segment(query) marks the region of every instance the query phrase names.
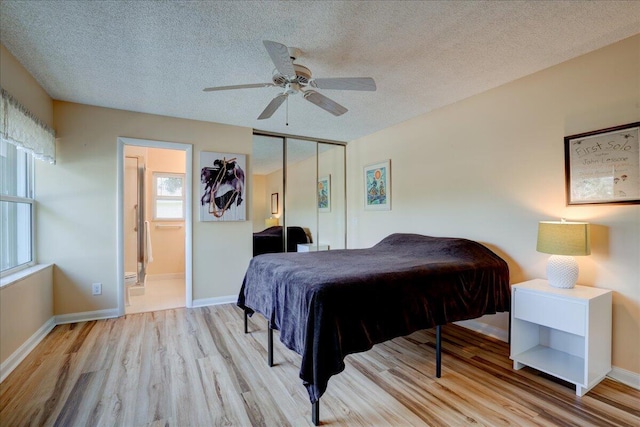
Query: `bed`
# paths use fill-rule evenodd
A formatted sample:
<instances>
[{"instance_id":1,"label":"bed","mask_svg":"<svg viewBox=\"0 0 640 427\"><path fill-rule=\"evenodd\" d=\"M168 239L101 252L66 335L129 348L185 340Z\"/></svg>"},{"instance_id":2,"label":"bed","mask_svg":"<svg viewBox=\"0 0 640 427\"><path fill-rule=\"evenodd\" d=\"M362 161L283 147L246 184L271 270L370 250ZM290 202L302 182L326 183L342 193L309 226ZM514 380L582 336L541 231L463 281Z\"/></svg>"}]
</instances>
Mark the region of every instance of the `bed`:
<instances>
[{"instance_id":1,"label":"bed","mask_svg":"<svg viewBox=\"0 0 640 427\"><path fill-rule=\"evenodd\" d=\"M326 389L330 377L344 370L344 358L349 354L369 350L373 345L423 329L437 327L437 376L440 377L440 326L450 322L476 318L486 314L508 311L510 306L509 272L506 262L483 245L467 239L433 237L414 234L392 234L370 248L303 253L265 254L252 259L245 275L237 303L245 312L245 333L247 316L257 312L267 319L269 326L269 365L273 366L272 329L279 330L281 343L302 356L300 376L308 392L312 406L312 421L316 426L319 422L319 400Z\"/></svg>"},{"instance_id":2,"label":"bed","mask_svg":"<svg viewBox=\"0 0 640 427\"><path fill-rule=\"evenodd\" d=\"M283 226L273 226L259 232L253 233L253 256L269 253L279 253L283 252L284 243L283 240ZM312 243L303 228L298 226L289 226L287 229L287 252L297 252L297 244L304 243Z\"/></svg>"}]
</instances>

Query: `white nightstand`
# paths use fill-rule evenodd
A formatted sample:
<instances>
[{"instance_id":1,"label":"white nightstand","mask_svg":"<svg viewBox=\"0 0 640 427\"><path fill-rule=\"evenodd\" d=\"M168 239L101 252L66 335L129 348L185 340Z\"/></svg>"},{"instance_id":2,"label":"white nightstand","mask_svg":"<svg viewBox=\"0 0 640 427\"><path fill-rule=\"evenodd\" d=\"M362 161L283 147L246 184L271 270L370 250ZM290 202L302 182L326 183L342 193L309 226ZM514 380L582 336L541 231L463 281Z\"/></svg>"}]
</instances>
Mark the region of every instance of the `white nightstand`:
<instances>
[{"instance_id":1,"label":"white nightstand","mask_svg":"<svg viewBox=\"0 0 640 427\"><path fill-rule=\"evenodd\" d=\"M297 244L297 252L307 252L322 251L329 250L329 245L320 243L317 245L313 243L309 243L305 244Z\"/></svg>"},{"instance_id":2,"label":"white nightstand","mask_svg":"<svg viewBox=\"0 0 640 427\"><path fill-rule=\"evenodd\" d=\"M546 280L537 279L512 285L511 328L511 358L514 362L514 369L518 370L526 365L576 385L576 395L582 396L601 381L611 369L612 291L603 289L581 286L570 289L552 288Z\"/></svg>"}]
</instances>

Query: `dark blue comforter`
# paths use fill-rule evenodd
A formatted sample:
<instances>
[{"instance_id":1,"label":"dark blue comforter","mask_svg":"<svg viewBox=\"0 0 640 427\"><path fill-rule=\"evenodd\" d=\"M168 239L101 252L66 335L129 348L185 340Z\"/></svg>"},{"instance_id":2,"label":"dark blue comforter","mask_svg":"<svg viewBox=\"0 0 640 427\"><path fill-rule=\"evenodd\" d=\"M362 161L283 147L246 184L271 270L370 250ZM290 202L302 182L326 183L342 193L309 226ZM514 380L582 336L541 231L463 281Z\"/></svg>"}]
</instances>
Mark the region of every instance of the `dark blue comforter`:
<instances>
[{"instance_id":1,"label":"dark blue comforter","mask_svg":"<svg viewBox=\"0 0 640 427\"><path fill-rule=\"evenodd\" d=\"M245 276L237 304L250 313L258 312L265 316L280 333L281 342L302 356L300 376L308 390L311 402L316 402L325 391L330 377L344 370L345 355L368 350L375 344L422 329L510 310L509 273L507 263L483 245L466 239L432 237L413 234L392 234L370 249L338 250L302 253L264 254L252 259Z\"/></svg>"}]
</instances>

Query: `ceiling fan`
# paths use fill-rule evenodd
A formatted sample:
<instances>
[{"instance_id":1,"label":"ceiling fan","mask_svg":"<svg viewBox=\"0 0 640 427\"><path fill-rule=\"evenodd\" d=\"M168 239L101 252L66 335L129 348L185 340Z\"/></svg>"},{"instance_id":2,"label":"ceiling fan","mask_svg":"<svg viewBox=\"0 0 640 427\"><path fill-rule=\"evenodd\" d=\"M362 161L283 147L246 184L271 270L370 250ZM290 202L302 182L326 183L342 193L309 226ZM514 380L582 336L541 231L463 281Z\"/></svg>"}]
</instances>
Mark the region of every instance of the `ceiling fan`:
<instances>
[{"instance_id":1,"label":"ceiling fan","mask_svg":"<svg viewBox=\"0 0 640 427\"><path fill-rule=\"evenodd\" d=\"M369 77L329 78L313 78L310 70L304 66L293 62L300 54L300 49L291 48L279 43L265 40L263 43L275 66L272 82L212 87L206 88L202 90L208 92L226 90L268 87L279 87L284 90L273 99L259 116L258 120L269 119L274 113L290 95L301 93L306 100L336 116L340 116L348 111L345 107L318 92L313 89L343 90L376 91L375 81Z\"/></svg>"}]
</instances>

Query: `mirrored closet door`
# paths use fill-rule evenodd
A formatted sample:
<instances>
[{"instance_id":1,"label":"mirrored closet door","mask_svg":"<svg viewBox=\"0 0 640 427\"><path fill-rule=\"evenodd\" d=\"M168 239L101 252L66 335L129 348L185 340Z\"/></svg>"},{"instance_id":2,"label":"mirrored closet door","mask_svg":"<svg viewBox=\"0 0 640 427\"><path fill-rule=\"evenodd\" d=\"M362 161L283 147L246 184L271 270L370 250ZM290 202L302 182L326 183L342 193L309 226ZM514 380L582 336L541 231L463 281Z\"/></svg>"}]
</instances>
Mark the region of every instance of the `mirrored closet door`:
<instances>
[{"instance_id":1,"label":"mirrored closet door","mask_svg":"<svg viewBox=\"0 0 640 427\"><path fill-rule=\"evenodd\" d=\"M345 152L344 145L296 137L255 134L252 160L253 190L253 236L254 256L264 253L281 252L303 252L346 248Z\"/></svg>"},{"instance_id":2,"label":"mirrored closet door","mask_svg":"<svg viewBox=\"0 0 640 427\"><path fill-rule=\"evenodd\" d=\"M318 143L318 207L317 211L318 219L318 250L327 247L331 249L346 249L346 175L345 146L325 143Z\"/></svg>"}]
</instances>

